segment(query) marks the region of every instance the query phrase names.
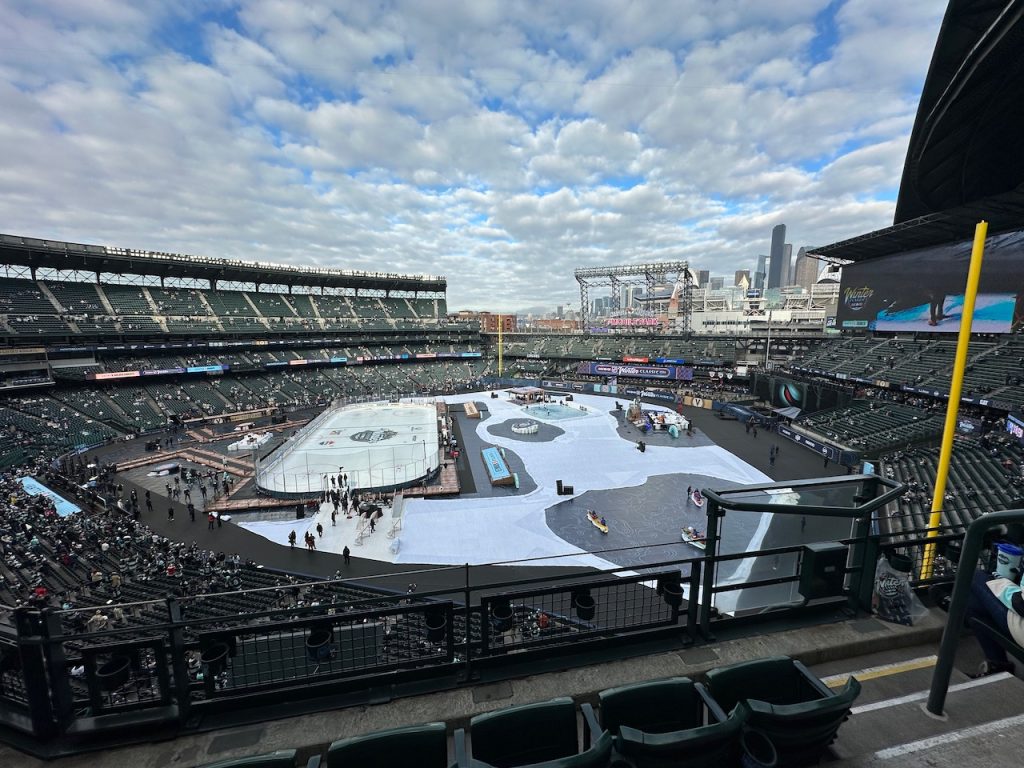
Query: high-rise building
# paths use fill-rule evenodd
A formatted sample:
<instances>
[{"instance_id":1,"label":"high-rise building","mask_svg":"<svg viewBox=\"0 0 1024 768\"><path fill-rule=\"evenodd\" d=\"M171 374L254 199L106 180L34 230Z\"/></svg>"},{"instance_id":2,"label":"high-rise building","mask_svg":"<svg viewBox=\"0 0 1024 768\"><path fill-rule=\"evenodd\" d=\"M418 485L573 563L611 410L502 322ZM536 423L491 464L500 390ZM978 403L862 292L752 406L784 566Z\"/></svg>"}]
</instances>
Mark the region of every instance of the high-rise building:
<instances>
[{"instance_id":1,"label":"high-rise building","mask_svg":"<svg viewBox=\"0 0 1024 768\"><path fill-rule=\"evenodd\" d=\"M784 251L786 232L786 227L783 223L774 227L772 231L768 270L767 289L780 288L788 278L788 268L784 261Z\"/></svg>"},{"instance_id":2,"label":"high-rise building","mask_svg":"<svg viewBox=\"0 0 1024 768\"><path fill-rule=\"evenodd\" d=\"M793 284L794 275L793 260L792 256L793 252L793 246L789 242L783 245L783 263L782 284L780 287L788 286Z\"/></svg>"},{"instance_id":3,"label":"high-rise building","mask_svg":"<svg viewBox=\"0 0 1024 768\"><path fill-rule=\"evenodd\" d=\"M809 291L817 280L819 269L819 265L818 260L807 256L805 247L801 247L798 252L795 264L795 277L793 283L803 287Z\"/></svg>"},{"instance_id":4,"label":"high-rise building","mask_svg":"<svg viewBox=\"0 0 1024 768\"><path fill-rule=\"evenodd\" d=\"M709 287L714 291L721 291L724 287L724 276L715 276L710 278Z\"/></svg>"},{"instance_id":5,"label":"high-rise building","mask_svg":"<svg viewBox=\"0 0 1024 768\"><path fill-rule=\"evenodd\" d=\"M706 287L709 281L710 277L710 270L699 270L698 275L698 286L702 288Z\"/></svg>"},{"instance_id":6,"label":"high-rise building","mask_svg":"<svg viewBox=\"0 0 1024 768\"><path fill-rule=\"evenodd\" d=\"M750 270L737 270L734 274L734 286L741 286L745 280L749 284L751 280Z\"/></svg>"},{"instance_id":7,"label":"high-rise building","mask_svg":"<svg viewBox=\"0 0 1024 768\"><path fill-rule=\"evenodd\" d=\"M643 287L638 285L622 285L620 288L620 308L624 310L631 308L635 308L638 304L638 298L643 292Z\"/></svg>"},{"instance_id":8,"label":"high-rise building","mask_svg":"<svg viewBox=\"0 0 1024 768\"><path fill-rule=\"evenodd\" d=\"M753 277L752 287L758 290L763 290L766 276L767 263L768 259L767 255L758 255L757 267Z\"/></svg>"}]
</instances>

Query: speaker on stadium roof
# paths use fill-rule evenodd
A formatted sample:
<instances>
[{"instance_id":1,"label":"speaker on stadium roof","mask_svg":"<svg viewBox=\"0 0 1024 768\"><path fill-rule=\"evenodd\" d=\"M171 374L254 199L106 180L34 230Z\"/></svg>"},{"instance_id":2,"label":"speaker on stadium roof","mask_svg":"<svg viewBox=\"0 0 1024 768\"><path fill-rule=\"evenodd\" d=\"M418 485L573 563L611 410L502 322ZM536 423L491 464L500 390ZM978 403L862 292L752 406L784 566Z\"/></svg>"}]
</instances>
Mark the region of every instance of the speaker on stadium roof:
<instances>
[{"instance_id":1,"label":"speaker on stadium roof","mask_svg":"<svg viewBox=\"0 0 1024 768\"><path fill-rule=\"evenodd\" d=\"M556 481L556 495L563 495L563 481L560 479Z\"/></svg>"}]
</instances>

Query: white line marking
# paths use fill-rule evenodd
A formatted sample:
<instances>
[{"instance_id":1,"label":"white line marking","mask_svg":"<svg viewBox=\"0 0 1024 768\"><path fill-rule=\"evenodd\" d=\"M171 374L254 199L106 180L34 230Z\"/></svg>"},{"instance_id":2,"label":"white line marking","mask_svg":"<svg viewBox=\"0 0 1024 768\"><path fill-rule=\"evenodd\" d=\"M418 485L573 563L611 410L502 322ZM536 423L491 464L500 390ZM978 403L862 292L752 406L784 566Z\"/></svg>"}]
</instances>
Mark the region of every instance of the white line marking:
<instances>
[{"instance_id":1,"label":"white line marking","mask_svg":"<svg viewBox=\"0 0 1024 768\"><path fill-rule=\"evenodd\" d=\"M860 679L864 677L877 677L888 672L897 673L904 668L915 669L936 664L937 655L930 655L867 668L855 672L843 673L821 678L823 683L828 686L838 683L845 683L846 679L851 676Z\"/></svg>"},{"instance_id":2,"label":"white line marking","mask_svg":"<svg viewBox=\"0 0 1024 768\"><path fill-rule=\"evenodd\" d=\"M1024 713L1016 716L981 724L971 727L899 745L878 751L874 755L876 759L885 760L895 758L949 744L964 739L996 732L1024 724Z\"/></svg>"},{"instance_id":3,"label":"white line marking","mask_svg":"<svg viewBox=\"0 0 1024 768\"><path fill-rule=\"evenodd\" d=\"M868 703L851 709L851 714L859 714L926 699L930 692L926 690L877 702ZM1003 672L949 686L948 693L956 692L1008 679L1012 677L1009 673Z\"/></svg>"}]
</instances>

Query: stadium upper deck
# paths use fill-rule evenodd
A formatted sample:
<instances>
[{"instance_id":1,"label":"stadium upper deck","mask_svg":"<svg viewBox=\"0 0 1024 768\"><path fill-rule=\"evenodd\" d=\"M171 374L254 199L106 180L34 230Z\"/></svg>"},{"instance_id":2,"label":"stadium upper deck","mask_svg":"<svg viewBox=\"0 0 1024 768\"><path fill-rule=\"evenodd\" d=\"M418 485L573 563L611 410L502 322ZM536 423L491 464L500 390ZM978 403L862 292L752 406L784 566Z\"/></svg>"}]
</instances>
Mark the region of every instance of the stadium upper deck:
<instances>
[{"instance_id":1,"label":"stadium upper deck","mask_svg":"<svg viewBox=\"0 0 1024 768\"><path fill-rule=\"evenodd\" d=\"M444 277L361 272L269 264L118 249L0 235L0 264L5 265L7 276L0 280L0 336L16 342L24 339L119 336L136 338L157 335L233 335L297 334L349 330L396 330L435 327L447 317Z\"/></svg>"}]
</instances>

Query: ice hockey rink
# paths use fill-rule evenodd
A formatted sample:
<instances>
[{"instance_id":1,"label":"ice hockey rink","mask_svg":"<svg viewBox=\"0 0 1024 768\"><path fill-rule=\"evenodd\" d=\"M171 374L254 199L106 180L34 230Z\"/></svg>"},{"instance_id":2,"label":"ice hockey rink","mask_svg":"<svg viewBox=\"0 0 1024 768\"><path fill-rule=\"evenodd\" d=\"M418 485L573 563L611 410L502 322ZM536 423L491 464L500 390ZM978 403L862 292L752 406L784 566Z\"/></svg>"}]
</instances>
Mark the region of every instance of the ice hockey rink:
<instances>
[{"instance_id":1,"label":"ice hockey rink","mask_svg":"<svg viewBox=\"0 0 1024 768\"><path fill-rule=\"evenodd\" d=\"M437 412L433 401L393 403L367 403L330 408L301 429L259 465L257 482L259 487L272 494L318 494L330 486L329 477L345 473L351 487L362 489L393 488L416 483L436 470L439 465Z\"/></svg>"}]
</instances>

